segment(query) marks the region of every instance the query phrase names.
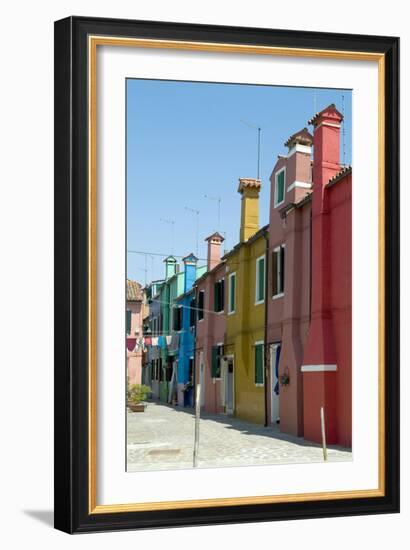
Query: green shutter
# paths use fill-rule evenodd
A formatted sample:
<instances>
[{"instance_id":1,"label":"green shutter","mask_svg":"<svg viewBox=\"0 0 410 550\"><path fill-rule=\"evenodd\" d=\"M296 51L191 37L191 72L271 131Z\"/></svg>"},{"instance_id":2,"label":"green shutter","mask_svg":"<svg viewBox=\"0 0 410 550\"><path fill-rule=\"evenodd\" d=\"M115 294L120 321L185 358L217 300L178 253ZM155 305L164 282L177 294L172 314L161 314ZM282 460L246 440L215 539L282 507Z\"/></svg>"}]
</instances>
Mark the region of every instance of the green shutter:
<instances>
[{"instance_id":1,"label":"green shutter","mask_svg":"<svg viewBox=\"0 0 410 550\"><path fill-rule=\"evenodd\" d=\"M264 299L264 293L265 271L265 262L264 257L257 262L258 270L257 276L258 278L258 290L257 301L260 301Z\"/></svg>"},{"instance_id":2,"label":"green shutter","mask_svg":"<svg viewBox=\"0 0 410 550\"><path fill-rule=\"evenodd\" d=\"M230 278L230 296L229 300L230 302L229 307L229 311L231 312L235 311L235 291L236 279L236 275L232 275Z\"/></svg>"},{"instance_id":3,"label":"green shutter","mask_svg":"<svg viewBox=\"0 0 410 550\"><path fill-rule=\"evenodd\" d=\"M263 344L256 344L255 347L255 384L263 384L264 382L263 369Z\"/></svg>"},{"instance_id":4,"label":"green shutter","mask_svg":"<svg viewBox=\"0 0 410 550\"><path fill-rule=\"evenodd\" d=\"M278 294L278 275L277 277L278 271L278 255L277 251L273 251L272 256L272 296L274 296Z\"/></svg>"},{"instance_id":5,"label":"green shutter","mask_svg":"<svg viewBox=\"0 0 410 550\"><path fill-rule=\"evenodd\" d=\"M131 334L131 310L127 310L126 313L127 313L126 320L126 330L127 334Z\"/></svg>"},{"instance_id":6,"label":"green shutter","mask_svg":"<svg viewBox=\"0 0 410 550\"><path fill-rule=\"evenodd\" d=\"M214 311L217 312L219 311L219 284L217 281L214 285Z\"/></svg>"},{"instance_id":7,"label":"green shutter","mask_svg":"<svg viewBox=\"0 0 410 550\"><path fill-rule=\"evenodd\" d=\"M219 363L219 353L218 346L213 346L212 349L212 357L211 376L212 378L216 378L218 377Z\"/></svg>"},{"instance_id":8,"label":"green shutter","mask_svg":"<svg viewBox=\"0 0 410 550\"><path fill-rule=\"evenodd\" d=\"M284 200L284 187L285 189L284 180L284 176L285 172L283 171L277 175L276 201L278 205L280 203Z\"/></svg>"},{"instance_id":9,"label":"green shutter","mask_svg":"<svg viewBox=\"0 0 410 550\"><path fill-rule=\"evenodd\" d=\"M224 310L225 300L225 281L223 278L220 282L220 307L219 311L223 311Z\"/></svg>"}]
</instances>

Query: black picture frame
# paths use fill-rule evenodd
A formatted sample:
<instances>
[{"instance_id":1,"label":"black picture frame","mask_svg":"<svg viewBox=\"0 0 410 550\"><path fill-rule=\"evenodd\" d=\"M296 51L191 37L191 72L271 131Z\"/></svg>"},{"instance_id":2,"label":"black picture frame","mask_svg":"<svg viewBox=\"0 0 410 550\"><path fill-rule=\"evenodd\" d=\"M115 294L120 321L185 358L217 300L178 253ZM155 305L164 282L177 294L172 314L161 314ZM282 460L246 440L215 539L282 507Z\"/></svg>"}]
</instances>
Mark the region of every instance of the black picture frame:
<instances>
[{"instance_id":1,"label":"black picture frame","mask_svg":"<svg viewBox=\"0 0 410 550\"><path fill-rule=\"evenodd\" d=\"M76 17L69 17L55 23L55 384L55 497L55 528L69 533L297 519L389 513L399 512L399 243L399 39L395 37L369 36L189 24ZM88 239L89 206L88 181L88 122L87 110L88 76L87 41L89 35L97 35L234 44L382 53L385 57L385 289L385 495L380 497L195 508L149 511L130 511L89 514L89 466L88 443L89 432L88 323L89 304Z\"/></svg>"}]
</instances>

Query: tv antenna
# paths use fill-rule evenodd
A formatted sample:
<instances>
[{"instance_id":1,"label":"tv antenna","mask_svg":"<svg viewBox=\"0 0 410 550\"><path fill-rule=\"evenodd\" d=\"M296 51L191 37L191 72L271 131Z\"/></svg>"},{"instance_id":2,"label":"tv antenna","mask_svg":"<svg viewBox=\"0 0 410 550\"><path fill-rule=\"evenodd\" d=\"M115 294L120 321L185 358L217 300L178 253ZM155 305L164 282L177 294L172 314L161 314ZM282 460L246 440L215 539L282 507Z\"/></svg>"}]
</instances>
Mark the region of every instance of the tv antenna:
<instances>
[{"instance_id":1,"label":"tv antenna","mask_svg":"<svg viewBox=\"0 0 410 550\"><path fill-rule=\"evenodd\" d=\"M260 168L261 148L261 133L262 129L261 129L260 125L249 122L243 119L239 120L247 126L252 129L257 130L257 178L259 181L260 177Z\"/></svg>"},{"instance_id":2,"label":"tv antenna","mask_svg":"<svg viewBox=\"0 0 410 550\"><path fill-rule=\"evenodd\" d=\"M219 202L218 203L218 219L217 230L220 231L220 227L221 207L222 198L219 196L212 196L205 194L204 197L210 200Z\"/></svg>"},{"instance_id":3,"label":"tv antenna","mask_svg":"<svg viewBox=\"0 0 410 550\"><path fill-rule=\"evenodd\" d=\"M174 252L174 247L175 227L175 220L171 219L168 219L160 218L160 221L164 223L168 224L172 226L171 237L171 254L175 253Z\"/></svg>"},{"instance_id":4,"label":"tv antenna","mask_svg":"<svg viewBox=\"0 0 410 550\"><path fill-rule=\"evenodd\" d=\"M184 209L192 213L196 216L196 255L198 258L199 254L199 217L200 211L189 207L185 205Z\"/></svg>"}]
</instances>

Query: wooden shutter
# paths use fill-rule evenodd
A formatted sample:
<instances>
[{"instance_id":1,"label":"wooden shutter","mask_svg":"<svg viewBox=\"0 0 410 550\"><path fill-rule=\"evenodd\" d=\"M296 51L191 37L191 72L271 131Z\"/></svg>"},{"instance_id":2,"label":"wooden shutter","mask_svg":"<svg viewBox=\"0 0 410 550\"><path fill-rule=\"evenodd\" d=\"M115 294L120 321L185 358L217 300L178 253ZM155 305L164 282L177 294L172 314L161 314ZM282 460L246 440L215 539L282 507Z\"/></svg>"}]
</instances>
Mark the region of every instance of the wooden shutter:
<instances>
[{"instance_id":1,"label":"wooden shutter","mask_svg":"<svg viewBox=\"0 0 410 550\"><path fill-rule=\"evenodd\" d=\"M204 292L202 289L199 293L198 302L198 318L199 320L203 319L204 315L203 316L204 300Z\"/></svg>"},{"instance_id":2,"label":"wooden shutter","mask_svg":"<svg viewBox=\"0 0 410 550\"><path fill-rule=\"evenodd\" d=\"M219 311L219 282L215 282L217 283L214 283L214 311L217 312Z\"/></svg>"},{"instance_id":3,"label":"wooden shutter","mask_svg":"<svg viewBox=\"0 0 410 550\"><path fill-rule=\"evenodd\" d=\"M263 344L256 344L255 347L255 384L263 384L264 380L263 371Z\"/></svg>"},{"instance_id":4,"label":"wooden shutter","mask_svg":"<svg viewBox=\"0 0 410 550\"><path fill-rule=\"evenodd\" d=\"M230 278L229 299L229 311L231 312L235 311L235 305L236 307L235 300L235 292L236 280L236 276L234 273Z\"/></svg>"},{"instance_id":5,"label":"wooden shutter","mask_svg":"<svg viewBox=\"0 0 410 550\"><path fill-rule=\"evenodd\" d=\"M285 247L281 245L280 254L280 292L284 292L285 263Z\"/></svg>"},{"instance_id":6,"label":"wooden shutter","mask_svg":"<svg viewBox=\"0 0 410 550\"><path fill-rule=\"evenodd\" d=\"M272 295L274 296L278 294L278 255L276 251L273 251L272 256Z\"/></svg>"},{"instance_id":7,"label":"wooden shutter","mask_svg":"<svg viewBox=\"0 0 410 550\"><path fill-rule=\"evenodd\" d=\"M131 310L127 310L126 313L127 314L126 319L126 330L127 334L131 334Z\"/></svg>"},{"instance_id":8,"label":"wooden shutter","mask_svg":"<svg viewBox=\"0 0 410 550\"><path fill-rule=\"evenodd\" d=\"M263 300L264 296L264 286L265 266L265 262L264 258L261 258L257 263L258 267L258 271L257 275L258 279L258 292L257 301L259 301Z\"/></svg>"},{"instance_id":9,"label":"wooden shutter","mask_svg":"<svg viewBox=\"0 0 410 550\"><path fill-rule=\"evenodd\" d=\"M276 200L277 204L281 203L284 199L284 171L283 171L278 174L277 179L277 193Z\"/></svg>"},{"instance_id":10,"label":"wooden shutter","mask_svg":"<svg viewBox=\"0 0 410 550\"><path fill-rule=\"evenodd\" d=\"M211 372L211 376L212 378L216 378L218 377L219 357L219 351L218 346L213 346L212 349L212 357Z\"/></svg>"},{"instance_id":11,"label":"wooden shutter","mask_svg":"<svg viewBox=\"0 0 410 550\"><path fill-rule=\"evenodd\" d=\"M223 278L220 282L220 307L219 311L223 311L224 310L225 296L225 282Z\"/></svg>"}]
</instances>

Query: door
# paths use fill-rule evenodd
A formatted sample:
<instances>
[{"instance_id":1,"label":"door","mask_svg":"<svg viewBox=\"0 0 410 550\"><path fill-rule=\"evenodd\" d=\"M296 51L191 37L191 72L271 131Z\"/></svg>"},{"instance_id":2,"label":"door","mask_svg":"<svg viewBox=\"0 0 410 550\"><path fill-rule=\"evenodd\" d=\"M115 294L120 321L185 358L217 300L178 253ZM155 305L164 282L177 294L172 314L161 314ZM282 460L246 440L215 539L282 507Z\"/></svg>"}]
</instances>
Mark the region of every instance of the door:
<instances>
[{"instance_id":1,"label":"door","mask_svg":"<svg viewBox=\"0 0 410 550\"><path fill-rule=\"evenodd\" d=\"M279 390L280 386L279 381L279 373L278 373L280 354L281 348L281 344L272 344L270 347L270 372L271 386L270 390L271 394L271 422L274 424L279 423L280 419L279 412Z\"/></svg>"},{"instance_id":2,"label":"door","mask_svg":"<svg viewBox=\"0 0 410 550\"><path fill-rule=\"evenodd\" d=\"M233 414L234 410L234 367L233 358L228 358L226 368L225 404L225 409L227 414Z\"/></svg>"}]
</instances>

